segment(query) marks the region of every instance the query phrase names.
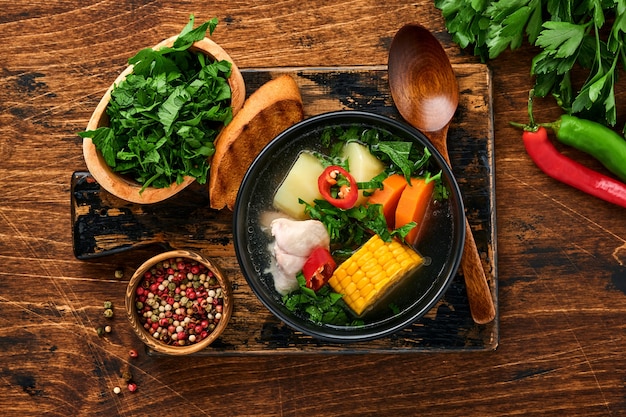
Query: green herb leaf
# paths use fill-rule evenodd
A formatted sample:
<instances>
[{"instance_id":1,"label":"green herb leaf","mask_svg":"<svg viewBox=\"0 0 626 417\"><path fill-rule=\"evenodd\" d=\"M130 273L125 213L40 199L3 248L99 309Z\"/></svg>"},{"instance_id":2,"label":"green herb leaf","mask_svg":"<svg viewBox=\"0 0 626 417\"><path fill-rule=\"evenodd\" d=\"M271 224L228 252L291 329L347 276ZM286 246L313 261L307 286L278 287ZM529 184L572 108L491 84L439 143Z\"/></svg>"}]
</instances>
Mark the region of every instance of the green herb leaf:
<instances>
[{"instance_id":1,"label":"green herb leaf","mask_svg":"<svg viewBox=\"0 0 626 417\"><path fill-rule=\"evenodd\" d=\"M583 38L585 34L586 26L566 22L556 22L550 21L543 24L544 29L537 39L536 44L541 47L549 51L554 51L555 58L565 58L574 55L580 47Z\"/></svg>"},{"instance_id":2,"label":"green herb leaf","mask_svg":"<svg viewBox=\"0 0 626 417\"><path fill-rule=\"evenodd\" d=\"M407 180L410 180L413 170L413 165L409 159L410 152L413 144L409 142L391 141L384 141L378 143L375 149L385 154L395 165L399 167Z\"/></svg>"},{"instance_id":3,"label":"green herb leaf","mask_svg":"<svg viewBox=\"0 0 626 417\"><path fill-rule=\"evenodd\" d=\"M157 115L165 130L166 135L169 136L173 125L181 109L192 96L185 90L184 86L177 86L170 94L166 101L161 105L157 111Z\"/></svg>"},{"instance_id":4,"label":"green herb leaf","mask_svg":"<svg viewBox=\"0 0 626 417\"><path fill-rule=\"evenodd\" d=\"M214 18L193 29L194 21L194 16L191 14L188 24L183 29L174 43L172 48L180 51L188 49L194 42L204 39L205 35L208 29L211 36L218 23L218 19Z\"/></svg>"},{"instance_id":5,"label":"green herb leaf","mask_svg":"<svg viewBox=\"0 0 626 417\"><path fill-rule=\"evenodd\" d=\"M316 292L306 287L304 276L300 272L296 277L298 281L299 285L298 289L284 296L282 300L288 310L304 316L315 323L321 325L325 324L340 325L363 325L362 321L353 319L347 315L348 310L342 300L342 295L332 291L329 285L326 285Z\"/></svg>"},{"instance_id":6,"label":"green herb leaf","mask_svg":"<svg viewBox=\"0 0 626 417\"><path fill-rule=\"evenodd\" d=\"M491 26L487 42L490 58L494 58L507 48L516 49L521 45L525 28L531 17L536 11L536 7L539 1L529 2L525 0L518 0L514 1L493 3L488 10L494 17L494 21L499 22L501 24Z\"/></svg>"}]
</instances>

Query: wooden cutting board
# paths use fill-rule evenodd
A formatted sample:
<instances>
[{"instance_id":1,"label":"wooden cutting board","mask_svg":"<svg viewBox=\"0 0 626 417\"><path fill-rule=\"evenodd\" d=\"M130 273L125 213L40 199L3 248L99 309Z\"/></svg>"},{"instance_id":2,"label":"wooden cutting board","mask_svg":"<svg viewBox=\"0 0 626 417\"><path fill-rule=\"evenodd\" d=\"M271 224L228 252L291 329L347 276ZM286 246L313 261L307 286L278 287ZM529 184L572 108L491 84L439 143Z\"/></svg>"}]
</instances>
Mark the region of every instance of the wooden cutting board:
<instances>
[{"instance_id":1,"label":"wooden cutting board","mask_svg":"<svg viewBox=\"0 0 626 417\"><path fill-rule=\"evenodd\" d=\"M443 299L422 319L400 332L375 341L346 345L324 343L290 329L271 314L254 295L238 268L232 240L232 212L226 210L218 211L208 208L208 194L205 186L194 184L172 199L153 205L138 205L121 200L102 189L87 172L75 172L71 179L71 214L74 254L79 259L86 260L155 244L155 249L172 248L185 248L199 251L225 266L234 288L235 310L228 328L221 338L199 355L222 354L380 352L439 350L492 350L498 346L498 318L486 325L476 325L471 319L463 278L460 271ZM454 65L461 93L459 106L448 133L448 145L451 162L463 195L468 219L472 227L494 298L497 302L497 256L495 214L494 149L490 73L486 66L478 64ZM248 95L270 79L284 73L290 74L298 82L304 102L305 117L336 110L362 110L401 119L393 104L389 91L386 66L369 67L315 68L281 68L242 70Z\"/></svg>"}]
</instances>

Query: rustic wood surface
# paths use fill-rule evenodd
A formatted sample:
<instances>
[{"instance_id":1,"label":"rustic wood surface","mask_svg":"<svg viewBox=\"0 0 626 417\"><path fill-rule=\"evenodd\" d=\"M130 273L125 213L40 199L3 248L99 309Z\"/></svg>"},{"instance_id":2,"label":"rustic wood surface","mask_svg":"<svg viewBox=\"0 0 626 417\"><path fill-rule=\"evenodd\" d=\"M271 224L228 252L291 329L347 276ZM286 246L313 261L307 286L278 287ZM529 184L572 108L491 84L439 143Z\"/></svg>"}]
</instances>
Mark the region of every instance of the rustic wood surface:
<instances>
[{"instance_id":1,"label":"rustic wood surface","mask_svg":"<svg viewBox=\"0 0 626 417\"><path fill-rule=\"evenodd\" d=\"M489 64L493 79L496 203L497 207L499 344L495 351L340 355L280 355L171 358L147 355L124 319L122 301L129 272L152 252L140 249L88 261L75 259L72 246L69 179L74 171L85 169L77 131L83 129L102 94L136 51L178 32L192 12L200 22L216 15L222 21L213 36L243 68L384 65L391 37L405 22L420 22L436 32L455 64L477 63L476 58L452 45L439 12L426 0L413 2L364 0L348 2L238 1L61 1L1 2L0 28L6 41L0 51L0 261L0 410L17 415L375 415L570 415L601 416L626 414L626 359L624 355L626 295L626 219L623 209L586 196L541 174L525 154L519 132L509 126L511 120L525 122L530 62L536 51L530 47L506 53ZM535 117L548 122L561 113L551 100L537 100ZM616 88L620 127L625 123L626 90L623 83ZM114 301L116 316L108 322L102 315L104 300ZM599 165L573 150L561 149L598 170ZM123 381L129 372L139 389L128 393ZM110 323L113 333L98 338L95 327ZM139 358L128 357L130 348L140 349ZM126 273L120 280L114 276L118 268ZM112 393L115 385L123 388L119 395Z\"/></svg>"}]
</instances>

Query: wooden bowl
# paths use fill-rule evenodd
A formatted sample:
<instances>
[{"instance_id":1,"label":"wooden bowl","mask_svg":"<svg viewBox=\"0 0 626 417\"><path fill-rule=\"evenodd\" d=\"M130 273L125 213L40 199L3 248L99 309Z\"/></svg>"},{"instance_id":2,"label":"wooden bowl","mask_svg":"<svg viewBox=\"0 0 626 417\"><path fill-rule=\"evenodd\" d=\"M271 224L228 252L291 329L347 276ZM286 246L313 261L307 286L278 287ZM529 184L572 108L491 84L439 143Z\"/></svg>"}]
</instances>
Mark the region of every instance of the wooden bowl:
<instances>
[{"instance_id":1,"label":"wooden bowl","mask_svg":"<svg viewBox=\"0 0 626 417\"><path fill-rule=\"evenodd\" d=\"M135 271L128 284L125 299L126 313L132 328L141 340L151 349L157 352L170 355L187 355L205 349L215 341L223 332L226 328L233 311L233 297L230 283L217 266L200 254L186 250L173 250L155 256L146 261ZM147 330L142 323L138 312L136 299L137 289L143 280L145 273L161 262L179 258L194 261L207 267L214 275L221 288L223 300L221 318L213 330L203 339L197 342L180 346L166 343L152 336L152 332Z\"/></svg>"},{"instance_id":2,"label":"wooden bowl","mask_svg":"<svg viewBox=\"0 0 626 417\"><path fill-rule=\"evenodd\" d=\"M83 138L83 154L88 170L99 184L110 193L124 200L141 204L150 204L165 200L183 189L195 181L194 177L186 177L181 184L174 183L168 187L162 188L148 187L140 194L142 185L124 176L114 172L97 149L90 138ZM245 85L241 73L230 56L218 44L207 38L194 43L190 49L192 51L201 52L216 60L228 60L232 65L231 75L228 81L232 92L231 104L233 115L241 109L245 100ZM133 70L133 66L129 65L117 78L107 90L94 111L87 125L87 130L94 130L99 127L108 125L108 116L106 110L110 100L113 87L123 81ZM174 36L165 40L153 47L154 50L166 46L171 46L178 37Z\"/></svg>"}]
</instances>

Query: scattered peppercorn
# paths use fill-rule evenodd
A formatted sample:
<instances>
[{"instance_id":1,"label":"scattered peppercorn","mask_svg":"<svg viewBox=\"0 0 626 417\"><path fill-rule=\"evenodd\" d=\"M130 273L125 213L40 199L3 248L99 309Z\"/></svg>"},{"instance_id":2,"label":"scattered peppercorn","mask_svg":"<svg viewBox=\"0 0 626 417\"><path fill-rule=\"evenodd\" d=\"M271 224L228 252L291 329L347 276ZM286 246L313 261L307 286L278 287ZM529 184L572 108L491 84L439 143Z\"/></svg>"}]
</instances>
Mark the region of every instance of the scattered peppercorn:
<instances>
[{"instance_id":1,"label":"scattered peppercorn","mask_svg":"<svg viewBox=\"0 0 626 417\"><path fill-rule=\"evenodd\" d=\"M127 368L122 371L121 376L125 382L129 383L131 382L133 378L129 368Z\"/></svg>"},{"instance_id":2,"label":"scattered peppercorn","mask_svg":"<svg viewBox=\"0 0 626 417\"><path fill-rule=\"evenodd\" d=\"M124 275L124 273L123 269L116 269L114 273L114 277L117 279L122 279Z\"/></svg>"},{"instance_id":3,"label":"scattered peppercorn","mask_svg":"<svg viewBox=\"0 0 626 417\"><path fill-rule=\"evenodd\" d=\"M117 386L113 388L113 392L116 394L120 394L121 392L121 391L120 387Z\"/></svg>"},{"instance_id":4,"label":"scattered peppercorn","mask_svg":"<svg viewBox=\"0 0 626 417\"><path fill-rule=\"evenodd\" d=\"M143 279L138 286L135 293L135 304L143 327L155 338L168 345L182 346L197 343L207 337L215 328L221 319L223 307L223 291L214 273L204 265L193 260L184 258L173 258L159 263L144 273Z\"/></svg>"},{"instance_id":5,"label":"scattered peppercorn","mask_svg":"<svg viewBox=\"0 0 626 417\"><path fill-rule=\"evenodd\" d=\"M104 317L108 318L112 318L114 314L112 309L108 308L109 309L105 309L103 315L104 313Z\"/></svg>"},{"instance_id":6,"label":"scattered peppercorn","mask_svg":"<svg viewBox=\"0 0 626 417\"><path fill-rule=\"evenodd\" d=\"M130 349L129 354L130 357L134 358L138 357L138 351L135 349Z\"/></svg>"},{"instance_id":7,"label":"scattered peppercorn","mask_svg":"<svg viewBox=\"0 0 626 417\"><path fill-rule=\"evenodd\" d=\"M104 332L107 333L111 333L112 331L112 327L109 325L108 325L104 327Z\"/></svg>"},{"instance_id":8,"label":"scattered peppercorn","mask_svg":"<svg viewBox=\"0 0 626 417\"><path fill-rule=\"evenodd\" d=\"M98 327L96 330L98 337L103 336L104 332L105 331L103 327Z\"/></svg>"},{"instance_id":9,"label":"scattered peppercorn","mask_svg":"<svg viewBox=\"0 0 626 417\"><path fill-rule=\"evenodd\" d=\"M104 304L104 309L112 309L113 307L113 303L110 301L105 301Z\"/></svg>"}]
</instances>

